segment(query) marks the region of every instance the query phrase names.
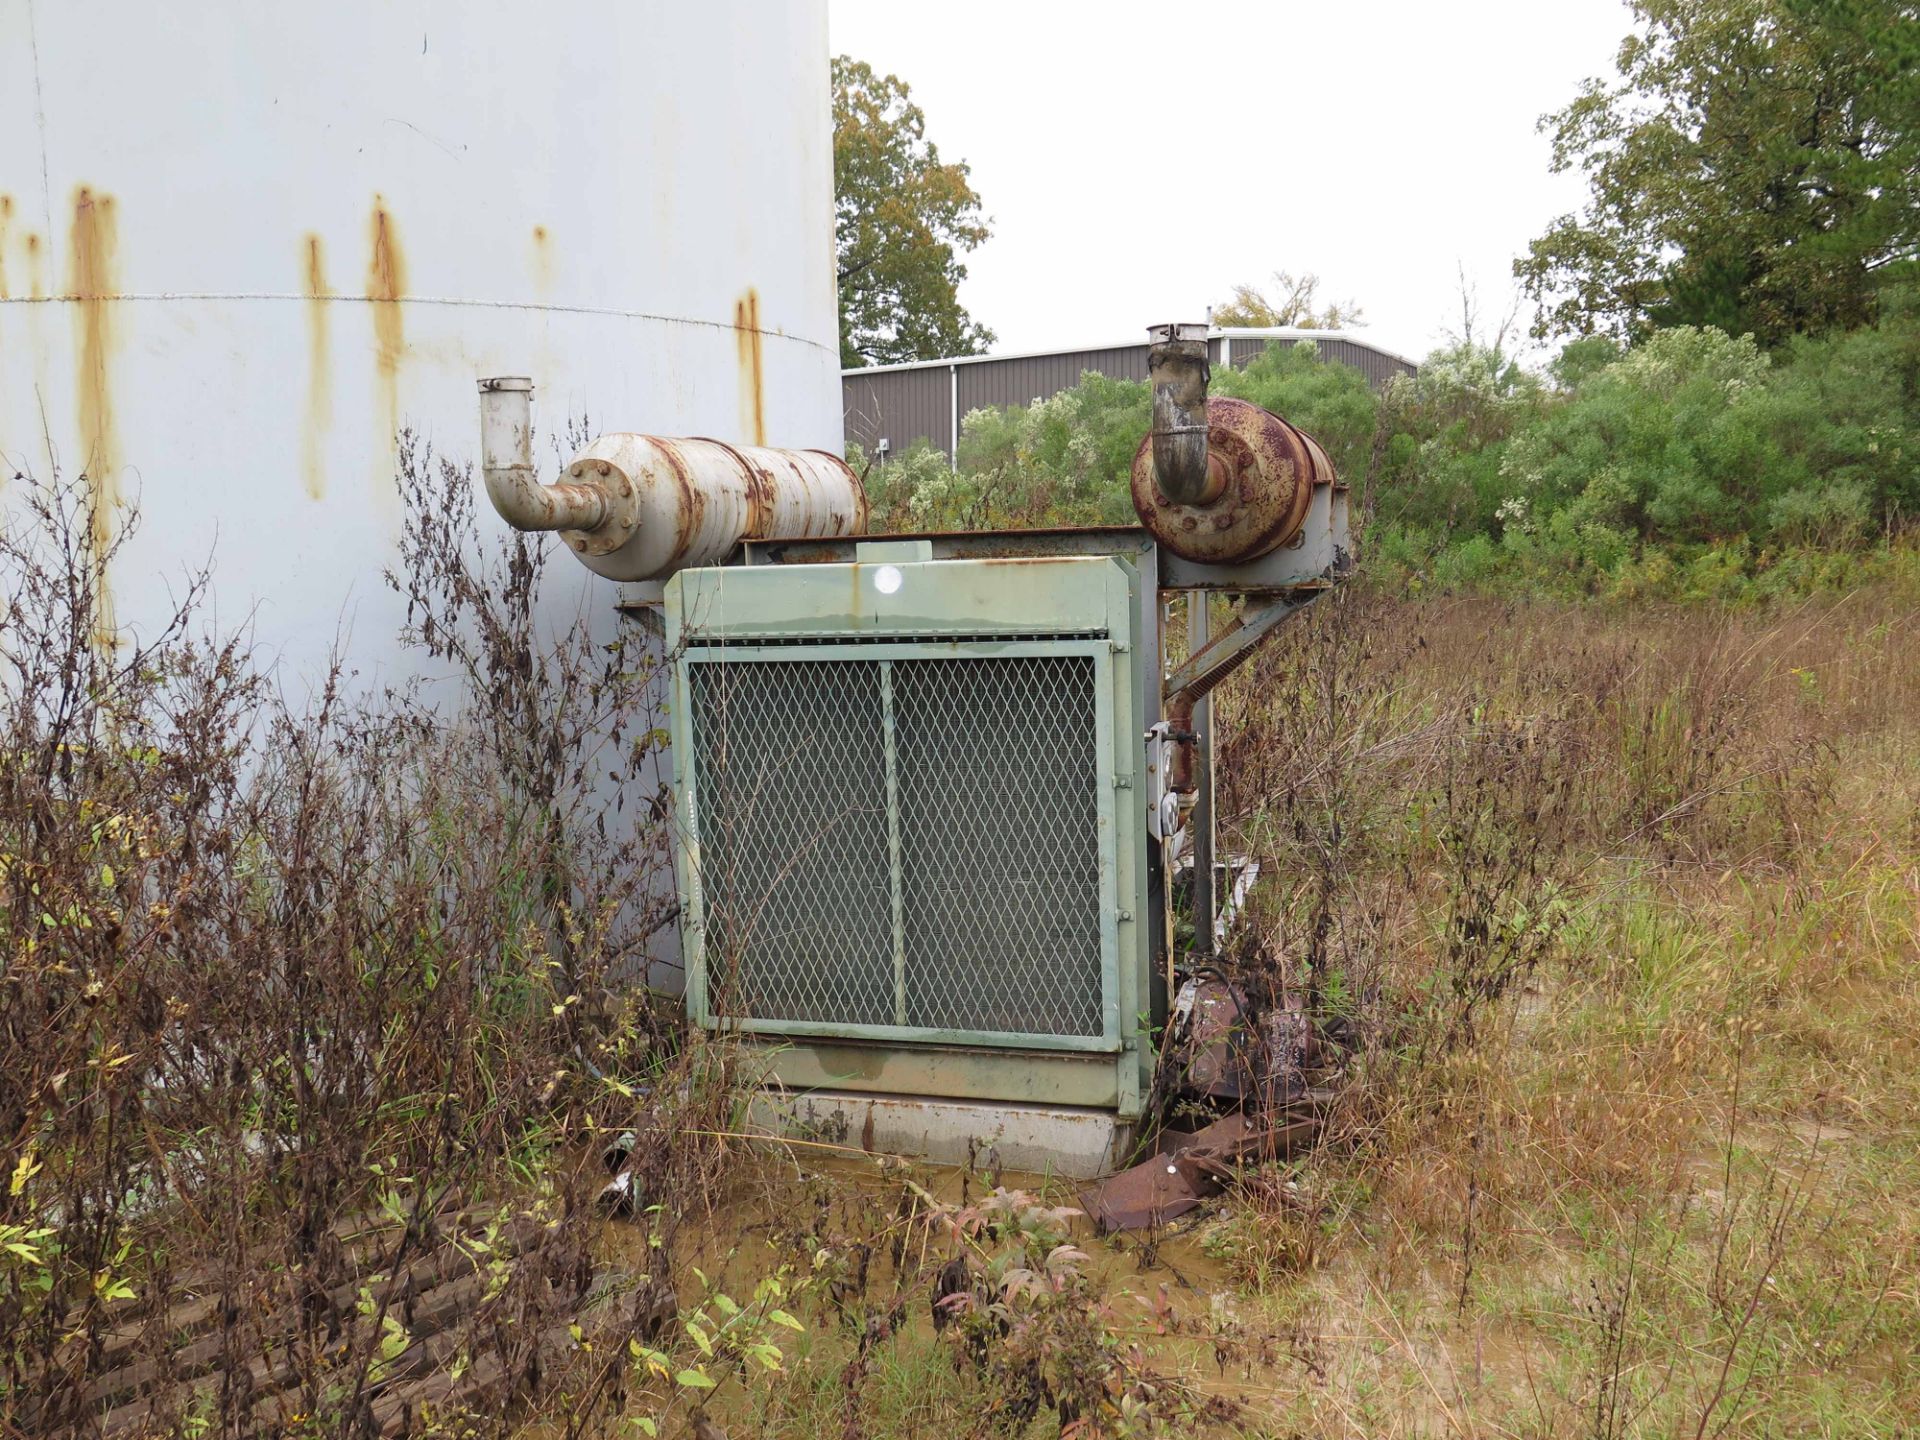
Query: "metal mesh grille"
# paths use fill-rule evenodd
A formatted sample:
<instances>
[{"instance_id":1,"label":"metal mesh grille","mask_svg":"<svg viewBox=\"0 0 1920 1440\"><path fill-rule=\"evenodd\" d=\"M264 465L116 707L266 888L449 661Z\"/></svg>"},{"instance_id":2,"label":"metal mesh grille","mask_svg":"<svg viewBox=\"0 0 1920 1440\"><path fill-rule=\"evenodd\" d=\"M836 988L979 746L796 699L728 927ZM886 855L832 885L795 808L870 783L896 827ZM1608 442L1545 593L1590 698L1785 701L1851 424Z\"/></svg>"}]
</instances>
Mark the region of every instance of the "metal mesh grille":
<instances>
[{"instance_id":1,"label":"metal mesh grille","mask_svg":"<svg viewBox=\"0 0 1920 1440\"><path fill-rule=\"evenodd\" d=\"M692 661L689 666L709 1000L715 1014L767 1022L796 1021L1001 1034L1099 1036L1103 1020L1095 665L1086 655L940 660Z\"/></svg>"},{"instance_id":2,"label":"metal mesh grille","mask_svg":"<svg viewBox=\"0 0 1920 1440\"><path fill-rule=\"evenodd\" d=\"M870 662L699 663L689 667L709 995L714 1012L744 1017L883 1025L895 1020L895 969L880 669Z\"/></svg>"},{"instance_id":3,"label":"metal mesh grille","mask_svg":"<svg viewBox=\"0 0 1920 1440\"><path fill-rule=\"evenodd\" d=\"M1085 657L904 662L893 667L909 1024L1011 1033L1098 1034L1102 1030L1093 661Z\"/></svg>"}]
</instances>

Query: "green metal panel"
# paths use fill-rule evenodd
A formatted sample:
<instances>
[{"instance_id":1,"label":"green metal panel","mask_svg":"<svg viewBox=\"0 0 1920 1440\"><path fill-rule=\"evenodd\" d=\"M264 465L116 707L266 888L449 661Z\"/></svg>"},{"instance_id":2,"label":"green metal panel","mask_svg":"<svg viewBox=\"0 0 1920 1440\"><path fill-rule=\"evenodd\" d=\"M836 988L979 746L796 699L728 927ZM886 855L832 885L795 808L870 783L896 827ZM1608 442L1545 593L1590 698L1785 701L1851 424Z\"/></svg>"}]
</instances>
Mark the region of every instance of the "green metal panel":
<instances>
[{"instance_id":1,"label":"green metal panel","mask_svg":"<svg viewBox=\"0 0 1920 1440\"><path fill-rule=\"evenodd\" d=\"M1116 591L1123 605L1126 579L1109 556L1056 559L1002 559L707 568L679 572L666 583L670 643L712 636L729 642L929 635L1114 633Z\"/></svg>"},{"instance_id":2,"label":"green metal panel","mask_svg":"<svg viewBox=\"0 0 1920 1440\"><path fill-rule=\"evenodd\" d=\"M1150 1085L1154 1059L1148 1038L1152 959L1151 930L1146 910L1149 905L1147 807L1148 799L1144 773L1145 689L1159 685L1157 644L1139 666L1116 664L1113 668L1112 701L1119 768L1115 776L1117 825L1116 869L1124 899L1120 901L1121 990L1123 1054L1118 1070L1118 1112L1128 1119L1138 1115ZM1126 580L1129 647L1120 659L1135 653L1139 642L1132 622L1160 603L1156 589L1143 590L1139 571L1131 561L1116 555L1110 562Z\"/></svg>"},{"instance_id":3,"label":"green metal panel","mask_svg":"<svg viewBox=\"0 0 1920 1440\"><path fill-rule=\"evenodd\" d=\"M1121 1103L1118 1070L1111 1055L1061 1052L1009 1051L977 1047L897 1046L811 1041L795 1043L764 1039L755 1043L747 1058L748 1069L793 1090L826 1089L917 1095L936 1095L1118 1110Z\"/></svg>"},{"instance_id":4,"label":"green metal panel","mask_svg":"<svg viewBox=\"0 0 1920 1440\"><path fill-rule=\"evenodd\" d=\"M1139 697L1131 635L1138 594L1134 568L1111 557L1016 562L906 561L681 572L668 585L668 640L676 655L673 730L688 1001L697 1022L833 1050L836 1040L877 1045L937 1094L1044 1094L1047 1053L1109 1056L1111 1086L1075 1084L1076 1092L1108 1094L1122 1115L1138 1113L1146 1056L1138 1021L1147 991ZM936 1046L972 1048L968 1064L928 1064ZM1031 1078L1003 1072L1031 1051ZM898 571L898 583L874 584L882 567Z\"/></svg>"}]
</instances>

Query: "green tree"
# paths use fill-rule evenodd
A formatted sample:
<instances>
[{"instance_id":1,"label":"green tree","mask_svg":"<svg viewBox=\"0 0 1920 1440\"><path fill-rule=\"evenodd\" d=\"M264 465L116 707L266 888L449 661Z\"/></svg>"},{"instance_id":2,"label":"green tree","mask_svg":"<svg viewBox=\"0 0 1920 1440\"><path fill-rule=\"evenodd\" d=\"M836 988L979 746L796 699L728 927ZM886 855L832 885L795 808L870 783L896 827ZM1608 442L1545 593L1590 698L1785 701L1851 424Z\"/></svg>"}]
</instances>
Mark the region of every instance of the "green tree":
<instances>
[{"instance_id":1,"label":"green tree","mask_svg":"<svg viewBox=\"0 0 1920 1440\"><path fill-rule=\"evenodd\" d=\"M1760 526L1768 500L1807 479L1805 470L1777 444L1771 361L1750 336L1731 337L1714 328L1667 328L1585 381L1574 395L1510 441L1501 468L1510 495L1533 519L1547 520L1555 537L1590 554L1620 554L1639 544L1694 543L1733 539Z\"/></svg>"},{"instance_id":2,"label":"green tree","mask_svg":"<svg viewBox=\"0 0 1920 1440\"><path fill-rule=\"evenodd\" d=\"M1230 300L1212 309L1211 322L1220 327L1332 329L1364 323L1363 310L1352 300L1315 306L1320 277L1310 271L1297 276L1285 270L1274 272L1272 293L1244 284L1234 286Z\"/></svg>"},{"instance_id":3,"label":"green tree","mask_svg":"<svg viewBox=\"0 0 1920 1440\"><path fill-rule=\"evenodd\" d=\"M1561 217L1514 266L1537 310L1536 333L1602 333L1631 341L1662 325L1711 325L1775 348L1791 336L1871 323L1888 279L1911 271L1920 248L1920 24L1910 0L1631 0L1640 28L1619 48L1617 83L1590 79L1571 105L1541 121L1553 136L1553 169L1585 173L1591 193L1582 213Z\"/></svg>"},{"instance_id":4,"label":"green tree","mask_svg":"<svg viewBox=\"0 0 1920 1440\"><path fill-rule=\"evenodd\" d=\"M1321 360L1313 342L1271 344L1245 367L1215 372L1211 388L1213 394L1240 398L1274 412L1309 433L1324 448L1341 476L1356 484L1364 479L1377 413L1377 399L1362 373L1349 365Z\"/></svg>"},{"instance_id":5,"label":"green tree","mask_svg":"<svg viewBox=\"0 0 1920 1440\"><path fill-rule=\"evenodd\" d=\"M979 353L994 337L960 306L957 286L967 273L957 256L981 244L990 234L965 163L944 163L925 135L925 117L902 80L878 75L868 64L841 55L832 61L837 264L842 365L847 367Z\"/></svg>"}]
</instances>

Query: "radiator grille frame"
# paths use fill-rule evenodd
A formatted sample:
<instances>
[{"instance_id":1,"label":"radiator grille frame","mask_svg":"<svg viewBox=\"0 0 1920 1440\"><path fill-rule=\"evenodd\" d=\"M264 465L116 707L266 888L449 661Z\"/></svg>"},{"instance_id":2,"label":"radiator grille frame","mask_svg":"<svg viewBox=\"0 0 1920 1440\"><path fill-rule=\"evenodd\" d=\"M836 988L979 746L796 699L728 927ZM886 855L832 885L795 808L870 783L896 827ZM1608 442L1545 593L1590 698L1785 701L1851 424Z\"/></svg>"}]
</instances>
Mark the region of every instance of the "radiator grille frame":
<instances>
[{"instance_id":1,"label":"radiator grille frame","mask_svg":"<svg viewBox=\"0 0 1920 1440\"><path fill-rule=\"evenodd\" d=\"M689 1007L696 1022L711 1028L793 1037L1101 1053L1121 1051L1126 1027L1123 1011L1134 987L1123 983L1121 838L1116 793L1120 780L1116 707L1127 681L1116 683L1114 647L1108 638L1062 637L958 641L893 637L807 644L688 644L675 659L674 743L679 774L684 944ZM897 667L970 666L1026 661L1089 670L1092 843L1088 860L1097 867L1091 923L1097 927L1097 1026L1086 1022L1017 1029L901 1023L901 1009L881 1019L870 1004L864 1018L729 1013L753 1007L727 1003L724 948L739 948L740 940L723 938L723 906L710 915L702 809L703 718L696 703L703 675L726 675L729 667L760 665L870 667L884 688L880 734L846 737L849 762L882 772L865 776L866 787L884 795L887 854L880 856L873 815L846 812L871 808L872 796L828 799L860 833L852 852L876 858L884 875L844 877L864 887L855 904L873 908L874 897L863 893L879 882L888 892L896 983L917 957L904 953L902 899L913 889L912 857L903 855L900 774L895 732ZM850 958L841 936L818 935L828 958L865 968L878 962L871 941ZM988 736L989 747L1022 745L1021 733ZM716 856L725 848L716 819L707 825ZM822 866L818 884L845 887ZM990 792L993 776L982 772L977 781L981 793ZM801 763L796 785L813 779ZM981 895L980 904L996 904L996 896ZM1091 952L1073 963L1091 965ZM711 889L723 891L716 872Z\"/></svg>"}]
</instances>

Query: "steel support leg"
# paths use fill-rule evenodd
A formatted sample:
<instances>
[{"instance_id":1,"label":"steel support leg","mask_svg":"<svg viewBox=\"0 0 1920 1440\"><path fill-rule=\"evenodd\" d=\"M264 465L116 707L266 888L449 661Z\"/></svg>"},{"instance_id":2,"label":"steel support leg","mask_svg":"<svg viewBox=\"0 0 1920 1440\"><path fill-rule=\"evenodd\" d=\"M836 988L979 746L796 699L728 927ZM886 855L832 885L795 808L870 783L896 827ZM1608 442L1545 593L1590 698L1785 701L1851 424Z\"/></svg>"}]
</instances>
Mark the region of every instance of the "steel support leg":
<instances>
[{"instance_id":1,"label":"steel support leg","mask_svg":"<svg viewBox=\"0 0 1920 1440\"><path fill-rule=\"evenodd\" d=\"M1211 699L1202 697L1192 707L1195 800L1188 821L1192 847L1191 907L1194 927L1193 952L1210 956L1215 948L1215 921L1218 911L1215 877L1216 836L1212 752ZM1208 646L1211 638L1209 596L1203 591L1189 591L1187 600L1190 655L1200 655Z\"/></svg>"}]
</instances>

